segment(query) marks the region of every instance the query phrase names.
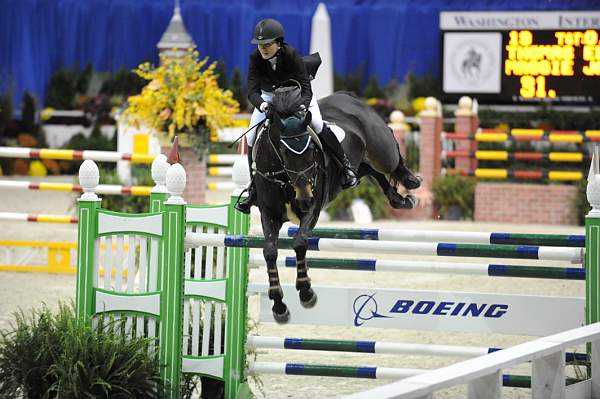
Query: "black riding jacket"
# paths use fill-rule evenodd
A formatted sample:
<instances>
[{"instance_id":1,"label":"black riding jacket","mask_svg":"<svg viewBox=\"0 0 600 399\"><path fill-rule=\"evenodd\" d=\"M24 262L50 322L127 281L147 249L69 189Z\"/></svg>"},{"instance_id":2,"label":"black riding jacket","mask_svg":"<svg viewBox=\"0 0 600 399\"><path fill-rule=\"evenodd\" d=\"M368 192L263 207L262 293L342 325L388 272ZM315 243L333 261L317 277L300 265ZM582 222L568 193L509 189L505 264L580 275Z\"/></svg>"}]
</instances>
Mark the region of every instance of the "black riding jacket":
<instances>
[{"instance_id":1,"label":"black riding jacket","mask_svg":"<svg viewBox=\"0 0 600 399\"><path fill-rule=\"evenodd\" d=\"M294 48L285 43L277 53L276 69L273 71L271 63L267 60L263 59L257 48L250 56L248 75L248 99L257 109L264 100L261 98L261 90L268 92L273 92L274 88L284 81L291 79L297 80L301 86L301 95L302 103L308 109L312 96L312 92L309 77L304 63L302 59Z\"/></svg>"}]
</instances>

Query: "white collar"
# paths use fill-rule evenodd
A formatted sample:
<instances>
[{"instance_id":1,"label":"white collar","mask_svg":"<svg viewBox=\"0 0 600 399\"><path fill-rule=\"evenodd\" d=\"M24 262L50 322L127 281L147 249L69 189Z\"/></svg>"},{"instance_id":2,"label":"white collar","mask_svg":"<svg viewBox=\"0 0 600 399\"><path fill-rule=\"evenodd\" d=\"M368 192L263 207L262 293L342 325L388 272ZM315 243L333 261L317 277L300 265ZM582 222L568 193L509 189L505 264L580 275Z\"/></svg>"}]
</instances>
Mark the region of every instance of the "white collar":
<instances>
[{"instance_id":1,"label":"white collar","mask_svg":"<svg viewBox=\"0 0 600 399\"><path fill-rule=\"evenodd\" d=\"M275 56L267 60L271 63L271 65L272 69L275 70L276 68L277 60L277 56Z\"/></svg>"}]
</instances>

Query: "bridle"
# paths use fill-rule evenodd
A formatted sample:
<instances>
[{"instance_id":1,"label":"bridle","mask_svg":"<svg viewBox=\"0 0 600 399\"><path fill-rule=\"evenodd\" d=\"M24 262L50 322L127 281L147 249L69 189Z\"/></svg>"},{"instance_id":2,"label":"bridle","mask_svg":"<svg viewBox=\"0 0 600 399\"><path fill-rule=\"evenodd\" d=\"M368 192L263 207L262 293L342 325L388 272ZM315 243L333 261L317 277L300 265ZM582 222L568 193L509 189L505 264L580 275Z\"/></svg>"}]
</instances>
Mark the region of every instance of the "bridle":
<instances>
[{"instance_id":1,"label":"bridle","mask_svg":"<svg viewBox=\"0 0 600 399\"><path fill-rule=\"evenodd\" d=\"M297 170L287 167L277 146L273 141L268 131L263 131L263 134L266 134L268 142L279 161L280 169L273 171L262 172L256 168L256 173L268 181L277 185L278 185L289 195L294 192L294 188L300 178L305 178L308 182L312 191L317 184L318 172L321 168L315 160L313 160L312 164L301 170ZM289 138L296 138L305 136L310 134L307 131L294 136L289 136ZM269 129L272 127L267 123L264 129Z\"/></svg>"}]
</instances>

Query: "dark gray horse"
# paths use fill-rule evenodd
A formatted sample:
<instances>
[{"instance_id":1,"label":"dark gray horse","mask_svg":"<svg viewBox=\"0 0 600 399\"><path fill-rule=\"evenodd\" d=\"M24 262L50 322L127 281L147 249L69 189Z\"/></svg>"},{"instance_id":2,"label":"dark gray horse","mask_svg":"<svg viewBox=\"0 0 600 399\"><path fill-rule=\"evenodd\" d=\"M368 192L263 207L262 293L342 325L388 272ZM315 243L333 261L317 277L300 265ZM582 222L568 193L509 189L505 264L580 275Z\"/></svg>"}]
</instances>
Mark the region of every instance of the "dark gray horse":
<instances>
[{"instance_id":1,"label":"dark gray horse","mask_svg":"<svg viewBox=\"0 0 600 399\"><path fill-rule=\"evenodd\" d=\"M275 320L282 324L289 320L289 311L284 302L276 264L277 256L277 242L280 228L284 222L290 220L299 224L299 229L292 242L297 260L297 274L296 285L302 306L309 308L316 304L317 297L311 287L306 259L307 239L311 230L317 223L320 211L341 192L341 169L309 134L310 112L303 114L297 113L299 96L296 89L281 89L276 91L273 101L275 109L255 143L254 150L258 155L255 159L257 200L265 241L263 252L269 276L269 298L274 301L272 309ZM414 197L398 195L395 186L398 181L408 190L420 187L420 179L414 176L405 165L392 132L382 119L367 105L349 93L339 92L319 101L323 119L342 128L346 134L342 144L351 163L358 172L358 177L371 176L378 182L393 208L413 208L416 202Z\"/></svg>"}]
</instances>

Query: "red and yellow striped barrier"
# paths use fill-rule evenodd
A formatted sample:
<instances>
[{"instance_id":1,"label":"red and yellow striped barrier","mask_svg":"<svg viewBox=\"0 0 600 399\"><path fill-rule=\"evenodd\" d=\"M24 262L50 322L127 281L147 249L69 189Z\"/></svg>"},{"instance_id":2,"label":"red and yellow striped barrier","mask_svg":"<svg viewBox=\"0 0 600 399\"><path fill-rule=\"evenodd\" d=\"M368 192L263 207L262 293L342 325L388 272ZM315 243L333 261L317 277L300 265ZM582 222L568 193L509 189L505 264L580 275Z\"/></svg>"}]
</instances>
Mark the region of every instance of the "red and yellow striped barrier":
<instances>
[{"instance_id":1,"label":"red and yellow striped barrier","mask_svg":"<svg viewBox=\"0 0 600 399\"><path fill-rule=\"evenodd\" d=\"M0 188L6 188L32 190L56 191L67 192L83 192L81 185L67 183L43 182L0 180ZM108 195L122 195L145 196L149 196L153 187L149 186L132 186L112 185L100 184L95 191L97 194Z\"/></svg>"},{"instance_id":2,"label":"red and yellow striped barrier","mask_svg":"<svg viewBox=\"0 0 600 399\"><path fill-rule=\"evenodd\" d=\"M589 160L589 156L580 153L572 152L551 152L547 153L537 152L512 152L500 150L481 150L477 151L448 151L443 153L442 158L474 158L478 160L503 161L541 161L546 160L554 162L581 162Z\"/></svg>"},{"instance_id":3,"label":"red and yellow striped barrier","mask_svg":"<svg viewBox=\"0 0 600 399\"><path fill-rule=\"evenodd\" d=\"M469 176L488 179L509 179L507 178L533 180L548 179L554 181L578 181L583 179L583 173L580 171L574 171L520 170L515 170L496 168L479 168L472 170L446 170L447 174L458 173L464 176Z\"/></svg>"},{"instance_id":4,"label":"red and yellow striped barrier","mask_svg":"<svg viewBox=\"0 0 600 399\"><path fill-rule=\"evenodd\" d=\"M134 163L151 164L156 155L145 154L127 153L108 151L82 150L70 150L60 149L16 147L0 147L0 157L17 158L43 159L66 160L91 160L101 162L108 162L129 161Z\"/></svg>"},{"instance_id":5,"label":"red and yellow striped barrier","mask_svg":"<svg viewBox=\"0 0 600 399\"><path fill-rule=\"evenodd\" d=\"M472 140L480 142L494 142L517 141L538 141L561 142L573 143L594 142L600 142L600 130L587 130L582 132L574 131L565 131L561 130L545 131L541 129L512 129L510 133L486 130L481 130L475 133L456 133L454 132L442 133L442 139L451 140Z\"/></svg>"},{"instance_id":6,"label":"red and yellow striped barrier","mask_svg":"<svg viewBox=\"0 0 600 399\"><path fill-rule=\"evenodd\" d=\"M21 221L41 223L73 224L75 224L79 221L76 217L67 215L45 214L30 214L26 213L6 212L0 212L0 220L11 221Z\"/></svg>"}]
</instances>

